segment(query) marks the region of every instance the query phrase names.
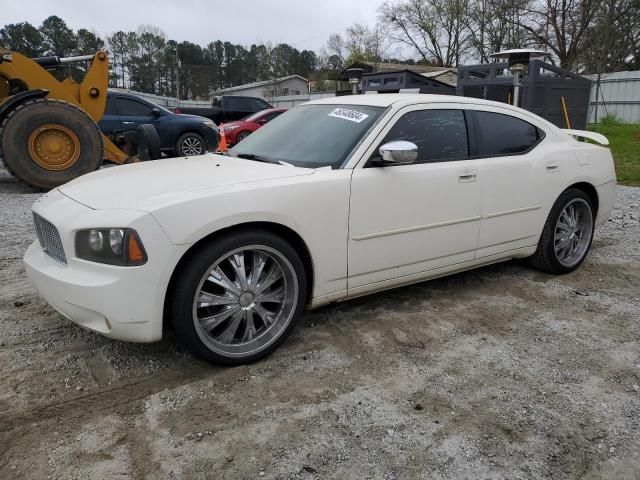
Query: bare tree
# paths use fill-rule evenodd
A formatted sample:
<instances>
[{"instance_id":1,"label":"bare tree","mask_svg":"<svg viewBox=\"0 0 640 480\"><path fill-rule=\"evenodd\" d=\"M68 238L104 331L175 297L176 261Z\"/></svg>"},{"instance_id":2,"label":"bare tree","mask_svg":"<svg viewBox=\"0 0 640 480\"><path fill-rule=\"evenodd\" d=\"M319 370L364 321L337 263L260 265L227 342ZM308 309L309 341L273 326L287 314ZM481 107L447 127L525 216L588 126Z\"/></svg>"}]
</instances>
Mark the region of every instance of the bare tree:
<instances>
[{"instance_id":1,"label":"bare tree","mask_svg":"<svg viewBox=\"0 0 640 480\"><path fill-rule=\"evenodd\" d=\"M399 0L384 2L379 9L379 19L380 23L389 27L391 40L412 47L425 61L444 66L452 66L458 64L470 46L467 19L469 13L469 0Z\"/></svg>"},{"instance_id":2,"label":"bare tree","mask_svg":"<svg viewBox=\"0 0 640 480\"><path fill-rule=\"evenodd\" d=\"M516 22L525 12L529 0L471 0L467 24L472 57L482 62L490 62L489 54L505 49L531 46L525 30Z\"/></svg>"},{"instance_id":3,"label":"bare tree","mask_svg":"<svg viewBox=\"0 0 640 480\"><path fill-rule=\"evenodd\" d=\"M522 27L529 35L529 39L541 47L549 49L556 57L561 67L574 70L578 65L581 53L584 49L588 30L591 26L599 4L601 0L536 0L526 8L526 16L512 19L512 24Z\"/></svg>"},{"instance_id":4,"label":"bare tree","mask_svg":"<svg viewBox=\"0 0 640 480\"><path fill-rule=\"evenodd\" d=\"M339 58L340 62L344 63L347 55L347 49L345 41L342 36L338 33L333 33L329 38L326 45L326 51L329 57L332 56L336 56Z\"/></svg>"},{"instance_id":5,"label":"bare tree","mask_svg":"<svg viewBox=\"0 0 640 480\"><path fill-rule=\"evenodd\" d=\"M346 29L346 37L345 46L348 53L347 64L358 60L380 62L386 57L389 45L388 37L383 26L378 24L372 27L360 23L356 23Z\"/></svg>"}]
</instances>

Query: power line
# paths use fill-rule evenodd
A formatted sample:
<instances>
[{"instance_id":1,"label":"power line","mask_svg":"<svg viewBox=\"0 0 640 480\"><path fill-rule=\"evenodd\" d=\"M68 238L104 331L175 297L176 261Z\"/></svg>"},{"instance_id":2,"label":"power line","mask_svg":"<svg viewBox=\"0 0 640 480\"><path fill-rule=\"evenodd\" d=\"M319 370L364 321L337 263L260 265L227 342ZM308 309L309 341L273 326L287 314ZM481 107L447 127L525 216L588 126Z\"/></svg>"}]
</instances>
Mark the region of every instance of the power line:
<instances>
[{"instance_id":1,"label":"power line","mask_svg":"<svg viewBox=\"0 0 640 480\"><path fill-rule=\"evenodd\" d=\"M313 40L334 34L343 31L347 28L355 23L362 23L367 24L378 17L375 17L370 17L365 19L361 21L356 21L352 22L348 25L344 25L343 27L321 34L292 42L285 42L292 46L298 45L298 44Z\"/></svg>"}]
</instances>

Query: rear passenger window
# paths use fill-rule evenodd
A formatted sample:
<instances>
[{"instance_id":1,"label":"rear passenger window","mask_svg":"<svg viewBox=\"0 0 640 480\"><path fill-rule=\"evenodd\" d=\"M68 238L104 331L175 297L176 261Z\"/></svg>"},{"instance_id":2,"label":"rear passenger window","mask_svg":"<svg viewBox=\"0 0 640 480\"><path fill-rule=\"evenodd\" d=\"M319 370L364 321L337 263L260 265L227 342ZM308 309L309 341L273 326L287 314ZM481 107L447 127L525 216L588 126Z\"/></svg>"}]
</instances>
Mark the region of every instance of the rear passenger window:
<instances>
[{"instance_id":1,"label":"rear passenger window","mask_svg":"<svg viewBox=\"0 0 640 480\"><path fill-rule=\"evenodd\" d=\"M478 133L478 156L496 156L522 153L528 150L536 144L540 137L538 130L535 126L521 119L508 115L490 112L474 111L476 122L475 122Z\"/></svg>"},{"instance_id":2,"label":"rear passenger window","mask_svg":"<svg viewBox=\"0 0 640 480\"><path fill-rule=\"evenodd\" d=\"M410 112L402 116L390 130L380 145L397 140L404 140L414 143L418 148L418 158L416 163L438 162L464 159L468 157L468 142L467 129L464 114L461 110L438 110L431 109Z\"/></svg>"},{"instance_id":3,"label":"rear passenger window","mask_svg":"<svg viewBox=\"0 0 640 480\"><path fill-rule=\"evenodd\" d=\"M107 101L106 103L104 115L108 115L117 116L118 114L115 103L116 103L116 99L115 98L111 96L107 96Z\"/></svg>"}]
</instances>

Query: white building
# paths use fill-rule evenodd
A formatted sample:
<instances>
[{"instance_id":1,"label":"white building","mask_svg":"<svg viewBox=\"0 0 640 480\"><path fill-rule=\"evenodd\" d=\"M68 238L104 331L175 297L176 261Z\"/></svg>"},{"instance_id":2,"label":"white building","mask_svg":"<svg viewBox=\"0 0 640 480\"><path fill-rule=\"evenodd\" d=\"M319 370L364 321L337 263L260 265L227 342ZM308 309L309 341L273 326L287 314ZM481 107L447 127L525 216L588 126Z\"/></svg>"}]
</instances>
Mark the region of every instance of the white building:
<instances>
[{"instance_id":1,"label":"white building","mask_svg":"<svg viewBox=\"0 0 640 480\"><path fill-rule=\"evenodd\" d=\"M226 95L235 95L259 97L264 99L269 100L275 97L297 95L307 95L309 92L308 79L298 75L290 75L285 77L227 88L213 91L211 96Z\"/></svg>"}]
</instances>

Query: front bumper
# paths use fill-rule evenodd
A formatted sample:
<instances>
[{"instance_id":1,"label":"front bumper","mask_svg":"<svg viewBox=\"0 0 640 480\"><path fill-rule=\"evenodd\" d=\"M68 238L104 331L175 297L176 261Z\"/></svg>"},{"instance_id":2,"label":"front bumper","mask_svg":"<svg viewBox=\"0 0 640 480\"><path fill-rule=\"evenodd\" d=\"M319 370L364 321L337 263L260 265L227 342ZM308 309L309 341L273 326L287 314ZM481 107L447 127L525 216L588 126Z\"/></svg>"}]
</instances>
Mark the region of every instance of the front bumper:
<instances>
[{"instance_id":1,"label":"front bumper","mask_svg":"<svg viewBox=\"0 0 640 480\"><path fill-rule=\"evenodd\" d=\"M46 199L35 204L33 211L57 226L67 258L66 265L52 258L42 250L39 242L35 241L25 253L24 262L27 273L35 287L51 306L67 318L81 326L115 339L138 342L149 342L161 339L165 293L174 264L171 260L179 255L180 247L174 246L152 216L144 212L124 210L93 210L65 196L56 190L48 194ZM140 236L147 252L148 262L142 266L132 267L111 266L82 260L75 257L73 243L76 231L81 229L113 226L134 228Z\"/></svg>"}]
</instances>

